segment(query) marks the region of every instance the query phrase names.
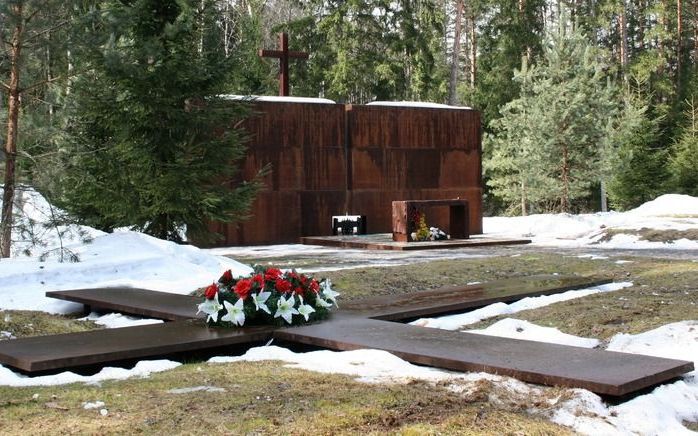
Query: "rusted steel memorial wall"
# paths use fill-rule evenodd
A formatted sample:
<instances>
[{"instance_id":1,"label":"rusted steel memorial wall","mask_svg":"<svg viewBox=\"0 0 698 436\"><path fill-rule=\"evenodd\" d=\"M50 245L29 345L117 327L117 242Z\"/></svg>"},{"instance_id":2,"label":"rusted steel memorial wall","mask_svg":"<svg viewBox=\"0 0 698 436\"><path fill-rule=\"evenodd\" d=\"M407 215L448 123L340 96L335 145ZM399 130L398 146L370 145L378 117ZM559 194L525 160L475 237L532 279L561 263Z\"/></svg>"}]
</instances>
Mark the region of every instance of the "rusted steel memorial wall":
<instances>
[{"instance_id":1,"label":"rusted steel memorial wall","mask_svg":"<svg viewBox=\"0 0 698 436\"><path fill-rule=\"evenodd\" d=\"M393 106L364 106L332 104L283 102L254 102L254 115L242 124L249 134L248 153L242 172L243 178L250 178L265 164L272 163L272 171L265 181L266 188L259 194L253 206L250 219L239 224L210 223L210 228L224 236L217 245L246 245L295 242L302 236L331 235L331 216L346 213L367 216L368 233L386 233L392 230L391 201L459 198L469 200L470 234L482 233L481 141L479 112L472 110ZM436 208L427 215L427 224L448 229L448 208Z\"/></svg>"}]
</instances>

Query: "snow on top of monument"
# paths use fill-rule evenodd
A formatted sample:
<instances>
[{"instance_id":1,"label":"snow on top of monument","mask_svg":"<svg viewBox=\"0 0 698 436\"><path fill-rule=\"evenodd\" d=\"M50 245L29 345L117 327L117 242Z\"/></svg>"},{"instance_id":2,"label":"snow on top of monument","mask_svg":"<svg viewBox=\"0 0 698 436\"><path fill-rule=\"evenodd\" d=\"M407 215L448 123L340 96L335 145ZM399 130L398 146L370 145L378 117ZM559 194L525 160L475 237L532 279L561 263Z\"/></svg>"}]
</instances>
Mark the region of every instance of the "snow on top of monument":
<instances>
[{"instance_id":1,"label":"snow on top of monument","mask_svg":"<svg viewBox=\"0 0 698 436\"><path fill-rule=\"evenodd\" d=\"M646 203L628 212L636 215L662 217L670 217L674 216L681 217L698 217L698 198L687 195L675 194L666 194Z\"/></svg>"},{"instance_id":2,"label":"snow on top of monument","mask_svg":"<svg viewBox=\"0 0 698 436\"><path fill-rule=\"evenodd\" d=\"M222 95L219 97L226 99L236 101L263 102L302 103L325 104L336 104L336 102L332 100L323 98L299 97L291 96L268 96L246 95Z\"/></svg>"},{"instance_id":3,"label":"snow on top of monument","mask_svg":"<svg viewBox=\"0 0 698 436\"><path fill-rule=\"evenodd\" d=\"M469 110L473 108L464 106L453 106L444 104L428 102L408 101L374 101L367 104L369 106L384 106L407 107L432 108L433 109L450 109Z\"/></svg>"}]
</instances>

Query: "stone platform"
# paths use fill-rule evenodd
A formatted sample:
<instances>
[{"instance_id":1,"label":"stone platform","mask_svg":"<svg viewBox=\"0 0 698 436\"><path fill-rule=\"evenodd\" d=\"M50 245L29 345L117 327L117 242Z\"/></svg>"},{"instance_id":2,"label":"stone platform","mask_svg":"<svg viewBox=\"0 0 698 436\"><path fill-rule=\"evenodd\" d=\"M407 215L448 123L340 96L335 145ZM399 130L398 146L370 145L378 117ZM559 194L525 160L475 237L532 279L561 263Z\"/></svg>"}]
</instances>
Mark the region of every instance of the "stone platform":
<instances>
[{"instance_id":1,"label":"stone platform","mask_svg":"<svg viewBox=\"0 0 698 436\"><path fill-rule=\"evenodd\" d=\"M401 242L393 241L392 234L387 233L383 234L356 235L338 236L318 236L300 237L301 244L356 249L413 251L422 250L430 250L505 245L516 245L527 244L532 241L528 239L515 239L495 238L482 235L473 235L466 239L454 239L435 241L413 242Z\"/></svg>"}]
</instances>

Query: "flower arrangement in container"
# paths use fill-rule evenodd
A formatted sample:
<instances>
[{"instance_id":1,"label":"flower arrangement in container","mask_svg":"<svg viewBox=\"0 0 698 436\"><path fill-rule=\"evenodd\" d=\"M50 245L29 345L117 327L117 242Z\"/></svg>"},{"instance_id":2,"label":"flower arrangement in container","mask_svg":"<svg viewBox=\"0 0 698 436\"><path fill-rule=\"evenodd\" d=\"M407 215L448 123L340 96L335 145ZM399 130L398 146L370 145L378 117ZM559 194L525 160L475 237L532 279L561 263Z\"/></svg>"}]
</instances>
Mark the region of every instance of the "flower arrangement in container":
<instances>
[{"instance_id":1,"label":"flower arrangement in container","mask_svg":"<svg viewBox=\"0 0 698 436\"><path fill-rule=\"evenodd\" d=\"M411 233L411 239L414 241L427 241L443 240L451 238L447 234L440 229L435 227L430 227L427 225L425 213L415 208L411 212L411 217L413 228L417 230Z\"/></svg>"},{"instance_id":2,"label":"flower arrangement in container","mask_svg":"<svg viewBox=\"0 0 698 436\"><path fill-rule=\"evenodd\" d=\"M296 325L313 322L327 317L332 306L337 306L336 298L339 294L332 289L330 280L324 279L318 281L310 276L298 273L294 270L283 272L276 268L267 268L255 266L253 273L246 277L235 279L229 269L218 280L207 287L204 293L205 301L198 305L199 313L204 312L207 316L207 324L214 326L273 325Z\"/></svg>"}]
</instances>

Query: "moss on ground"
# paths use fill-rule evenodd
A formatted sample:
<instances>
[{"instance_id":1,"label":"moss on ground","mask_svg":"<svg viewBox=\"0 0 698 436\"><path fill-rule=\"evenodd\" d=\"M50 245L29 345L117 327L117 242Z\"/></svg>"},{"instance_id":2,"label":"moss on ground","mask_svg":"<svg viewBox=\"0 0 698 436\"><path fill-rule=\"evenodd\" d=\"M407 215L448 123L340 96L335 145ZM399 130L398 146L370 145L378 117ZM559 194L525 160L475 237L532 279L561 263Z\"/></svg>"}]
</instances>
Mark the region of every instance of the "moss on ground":
<instances>
[{"instance_id":1,"label":"moss on ground","mask_svg":"<svg viewBox=\"0 0 698 436\"><path fill-rule=\"evenodd\" d=\"M7 339L14 337L18 338L23 337L79 332L103 328L91 321L81 321L76 319L78 315L56 315L38 311L21 311L7 310L5 311L0 311L0 332L7 332L0 335L0 340Z\"/></svg>"},{"instance_id":2,"label":"moss on ground","mask_svg":"<svg viewBox=\"0 0 698 436\"><path fill-rule=\"evenodd\" d=\"M642 228L638 230L632 229L606 229L604 232L604 236L597 242L603 242L611 240L615 236L621 234L634 235L640 237L638 239L653 242L662 242L670 244L679 239L698 240L698 229L679 230L673 229L662 229Z\"/></svg>"}]
</instances>

